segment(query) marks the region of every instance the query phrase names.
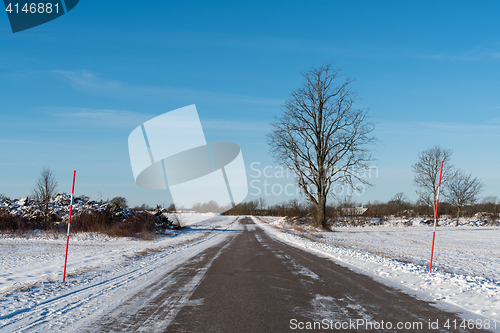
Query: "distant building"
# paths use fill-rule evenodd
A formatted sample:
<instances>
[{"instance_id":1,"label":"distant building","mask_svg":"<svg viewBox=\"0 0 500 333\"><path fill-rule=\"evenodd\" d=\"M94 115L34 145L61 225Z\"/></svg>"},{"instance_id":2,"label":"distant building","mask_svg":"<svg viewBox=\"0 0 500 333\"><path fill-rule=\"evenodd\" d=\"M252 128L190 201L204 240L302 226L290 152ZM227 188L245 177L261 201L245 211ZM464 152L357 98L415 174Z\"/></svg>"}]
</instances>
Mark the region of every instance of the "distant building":
<instances>
[{"instance_id":1,"label":"distant building","mask_svg":"<svg viewBox=\"0 0 500 333\"><path fill-rule=\"evenodd\" d=\"M343 208L341 209L342 213L343 216L362 217L369 217L373 216L373 212L368 208L364 207L351 207L349 208Z\"/></svg>"}]
</instances>

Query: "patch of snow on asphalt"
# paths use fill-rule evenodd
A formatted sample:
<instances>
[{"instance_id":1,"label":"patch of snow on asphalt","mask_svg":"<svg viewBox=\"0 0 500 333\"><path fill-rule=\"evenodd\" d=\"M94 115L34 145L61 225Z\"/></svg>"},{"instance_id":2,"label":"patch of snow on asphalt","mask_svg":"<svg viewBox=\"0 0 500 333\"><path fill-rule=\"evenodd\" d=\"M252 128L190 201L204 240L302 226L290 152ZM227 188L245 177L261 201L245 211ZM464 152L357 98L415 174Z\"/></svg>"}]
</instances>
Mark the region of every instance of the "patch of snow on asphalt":
<instances>
[{"instance_id":1,"label":"patch of snow on asphalt","mask_svg":"<svg viewBox=\"0 0 500 333\"><path fill-rule=\"evenodd\" d=\"M442 228L437 230L435 254L433 262L433 272L429 273L428 261L432 229L428 227L392 228L386 227L352 228L338 228L339 232L301 232L287 228L284 219L271 218L252 219L269 234L276 238L308 251L326 256L393 286L413 291L426 300L444 302L497 322L500 329L500 250L497 246L500 242L500 228L476 227Z\"/></svg>"}]
</instances>

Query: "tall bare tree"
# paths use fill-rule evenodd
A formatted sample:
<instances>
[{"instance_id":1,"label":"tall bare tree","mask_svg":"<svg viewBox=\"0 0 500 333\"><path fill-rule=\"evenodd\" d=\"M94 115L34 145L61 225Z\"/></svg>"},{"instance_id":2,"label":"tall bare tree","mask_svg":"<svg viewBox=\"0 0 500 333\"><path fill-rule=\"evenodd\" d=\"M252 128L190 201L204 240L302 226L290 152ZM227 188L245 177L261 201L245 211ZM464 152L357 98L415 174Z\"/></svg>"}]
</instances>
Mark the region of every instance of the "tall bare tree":
<instances>
[{"instance_id":1,"label":"tall bare tree","mask_svg":"<svg viewBox=\"0 0 500 333\"><path fill-rule=\"evenodd\" d=\"M325 64L317 68L313 68L302 74L304 79L302 87L292 92L290 99L285 102L283 115L272 124L273 130L268 136L271 153L279 163L286 166L296 174L298 185L305 197L316 207L315 222L317 226L327 227L325 212L327 198L333 184L340 183L354 188L353 180L357 180L364 184L369 184L359 171L368 168L368 163L371 159L367 145L375 140L370 135L374 128L373 124L367 121L367 110L354 108L356 94L351 90L352 79L341 80L341 69L334 68L331 64Z\"/></svg>"},{"instance_id":2,"label":"tall bare tree","mask_svg":"<svg viewBox=\"0 0 500 333\"><path fill-rule=\"evenodd\" d=\"M50 214L49 205L50 201L55 194L55 191L57 187L57 182L50 168L44 167L40 174L40 176L35 184L33 191L34 197L38 201L42 204L43 218L43 225L46 230L50 221Z\"/></svg>"},{"instance_id":3,"label":"tall bare tree","mask_svg":"<svg viewBox=\"0 0 500 333\"><path fill-rule=\"evenodd\" d=\"M454 168L450 163L450 159L452 151L448 149L444 149L439 146L435 146L423 151L418 154L418 160L412 167L414 174L414 185L420 188L416 192L422 202L431 207L434 213L439 182L440 169L441 161L444 161L442 179L442 183L445 184L454 176Z\"/></svg>"},{"instance_id":4,"label":"tall bare tree","mask_svg":"<svg viewBox=\"0 0 500 333\"><path fill-rule=\"evenodd\" d=\"M447 185L447 191L446 196L452 205L457 206L457 217L456 221L455 226L458 226L459 217L461 208L466 205L472 205L478 200L478 196L482 189L484 185L477 177L473 178L471 174L467 174L459 169L456 173L451 181Z\"/></svg>"}]
</instances>

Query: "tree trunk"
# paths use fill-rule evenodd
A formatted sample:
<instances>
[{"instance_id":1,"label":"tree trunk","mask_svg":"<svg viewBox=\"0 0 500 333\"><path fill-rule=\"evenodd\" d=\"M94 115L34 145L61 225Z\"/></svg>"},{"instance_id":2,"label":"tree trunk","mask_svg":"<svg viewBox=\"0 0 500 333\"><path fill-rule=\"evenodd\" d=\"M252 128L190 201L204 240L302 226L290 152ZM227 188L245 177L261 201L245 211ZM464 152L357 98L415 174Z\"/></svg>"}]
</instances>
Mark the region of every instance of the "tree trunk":
<instances>
[{"instance_id":1,"label":"tree trunk","mask_svg":"<svg viewBox=\"0 0 500 333\"><path fill-rule=\"evenodd\" d=\"M316 206L316 226L318 227L322 227L325 229L327 228L326 221L326 217L325 213L326 209L326 196L323 196L319 195L318 198L318 202Z\"/></svg>"},{"instance_id":2,"label":"tree trunk","mask_svg":"<svg viewBox=\"0 0 500 333\"><path fill-rule=\"evenodd\" d=\"M45 201L43 207L43 226L44 230L48 230L48 205L47 201Z\"/></svg>"},{"instance_id":3,"label":"tree trunk","mask_svg":"<svg viewBox=\"0 0 500 333\"><path fill-rule=\"evenodd\" d=\"M458 227L459 222L460 208L461 207L458 207L457 216L457 217L456 221L455 226Z\"/></svg>"}]
</instances>

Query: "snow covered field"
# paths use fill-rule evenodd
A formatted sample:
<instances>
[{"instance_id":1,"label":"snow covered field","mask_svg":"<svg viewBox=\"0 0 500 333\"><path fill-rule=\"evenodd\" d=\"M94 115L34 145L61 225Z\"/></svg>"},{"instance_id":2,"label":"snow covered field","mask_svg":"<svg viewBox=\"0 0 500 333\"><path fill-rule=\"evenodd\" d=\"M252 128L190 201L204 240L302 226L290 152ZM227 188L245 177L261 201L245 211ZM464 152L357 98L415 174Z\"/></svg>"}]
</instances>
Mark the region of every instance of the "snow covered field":
<instances>
[{"instance_id":1,"label":"snow covered field","mask_svg":"<svg viewBox=\"0 0 500 333\"><path fill-rule=\"evenodd\" d=\"M432 228L427 226L407 227L389 227L385 226L354 228L336 228L337 232L321 232L291 229L285 224L283 219L268 217L258 219L254 218L255 222L276 238L303 249L334 259L340 263L373 277L382 282L416 294L425 300L436 301L442 306L451 305L496 322L500 332L500 246L500 227L442 227L437 230L432 274L428 273L432 235Z\"/></svg>"},{"instance_id":2,"label":"snow covered field","mask_svg":"<svg viewBox=\"0 0 500 333\"><path fill-rule=\"evenodd\" d=\"M204 236L211 233L214 223L216 228L224 227L235 218L202 214L189 214L182 218L192 227L182 232L171 231L172 235L159 237L148 241L128 238L115 238L95 233L79 233L71 235L68 259L67 273L71 275L80 271L109 266L149 251L175 246ZM26 287L40 281L58 281L62 279L66 240L66 234L48 234L41 232L34 232L18 237L8 234L0 235L0 295L12 289Z\"/></svg>"}]
</instances>

